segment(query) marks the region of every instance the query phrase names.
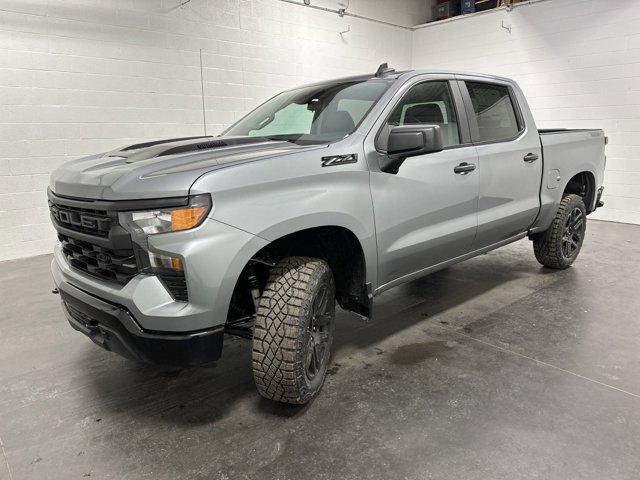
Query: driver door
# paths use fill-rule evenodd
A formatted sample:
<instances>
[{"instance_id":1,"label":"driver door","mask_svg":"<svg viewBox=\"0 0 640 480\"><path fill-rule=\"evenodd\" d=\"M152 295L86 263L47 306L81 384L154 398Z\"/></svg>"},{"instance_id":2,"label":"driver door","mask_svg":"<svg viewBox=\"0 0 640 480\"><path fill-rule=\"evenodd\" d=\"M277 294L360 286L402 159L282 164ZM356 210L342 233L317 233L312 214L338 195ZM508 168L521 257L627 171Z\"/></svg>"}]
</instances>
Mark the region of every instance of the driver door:
<instances>
[{"instance_id":1,"label":"driver door","mask_svg":"<svg viewBox=\"0 0 640 480\"><path fill-rule=\"evenodd\" d=\"M420 276L442 263L470 252L477 229L479 175L476 148L472 145L460 90L454 79L427 79L421 77L402 87L397 101L387 108L372 131L376 139L367 139L369 165L371 170L371 191L374 209L378 250L378 291ZM386 147L389 133L393 127L407 124L438 125L443 135L444 151L420 155L407 158L396 173L380 171L379 160L386 156ZM475 169L460 172L460 164L474 165Z\"/></svg>"}]
</instances>

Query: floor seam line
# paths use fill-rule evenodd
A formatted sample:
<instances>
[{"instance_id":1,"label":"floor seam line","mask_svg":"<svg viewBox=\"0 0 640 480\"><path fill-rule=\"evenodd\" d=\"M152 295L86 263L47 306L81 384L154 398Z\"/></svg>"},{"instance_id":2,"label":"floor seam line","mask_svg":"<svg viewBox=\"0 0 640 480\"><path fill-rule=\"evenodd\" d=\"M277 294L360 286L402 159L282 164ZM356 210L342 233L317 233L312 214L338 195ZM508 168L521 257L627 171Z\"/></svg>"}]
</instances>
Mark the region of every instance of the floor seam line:
<instances>
[{"instance_id":1,"label":"floor seam line","mask_svg":"<svg viewBox=\"0 0 640 480\"><path fill-rule=\"evenodd\" d=\"M3 457L8 471L9 477L10 480L14 480L13 479L12 471L9 464L8 459L2 438L0 435L0 447L2 451Z\"/></svg>"},{"instance_id":2,"label":"floor seam line","mask_svg":"<svg viewBox=\"0 0 640 480\"><path fill-rule=\"evenodd\" d=\"M538 364L551 368L599 385L640 399L640 395L625 390L605 383L565 369L524 354L519 353L514 351L491 343L474 337L451 328L441 327L445 329L472 340L504 352L508 353L533 361Z\"/></svg>"}]
</instances>

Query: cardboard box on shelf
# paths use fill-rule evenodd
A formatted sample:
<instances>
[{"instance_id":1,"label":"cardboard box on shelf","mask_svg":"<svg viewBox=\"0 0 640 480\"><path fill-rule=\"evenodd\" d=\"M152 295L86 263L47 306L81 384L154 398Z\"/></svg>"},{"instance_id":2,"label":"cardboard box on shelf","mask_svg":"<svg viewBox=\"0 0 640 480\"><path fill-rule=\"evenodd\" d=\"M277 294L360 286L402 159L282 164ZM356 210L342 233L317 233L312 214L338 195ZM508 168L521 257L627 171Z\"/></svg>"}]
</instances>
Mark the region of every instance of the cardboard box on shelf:
<instances>
[{"instance_id":1,"label":"cardboard box on shelf","mask_svg":"<svg viewBox=\"0 0 640 480\"><path fill-rule=\"evenodd\" d=\"M438 0L438 3L433 7L434 11L434 20L440 20L456 16L461 14L461 0Z\"/></svg>"},{"instance_id":2,"label":"cardboard box on shelf","mask_svg":"<svg viewBox=\"0 0 640 480\"><path fill-rule=\"evenodd\" d=\"M475 10L478 11L483 11L495 8L498 6L498 0L476 0L475 3Z\"/></svg>"}]
</instances>

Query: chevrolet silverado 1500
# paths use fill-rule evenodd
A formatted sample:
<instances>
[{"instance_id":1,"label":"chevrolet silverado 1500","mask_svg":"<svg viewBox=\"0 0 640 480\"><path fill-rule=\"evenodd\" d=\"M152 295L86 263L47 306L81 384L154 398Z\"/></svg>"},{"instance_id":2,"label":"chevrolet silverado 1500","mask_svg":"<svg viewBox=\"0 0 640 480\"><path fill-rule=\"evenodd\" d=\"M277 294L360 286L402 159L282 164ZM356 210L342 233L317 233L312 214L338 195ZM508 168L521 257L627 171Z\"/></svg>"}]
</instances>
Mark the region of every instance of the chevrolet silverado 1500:
<instances>
[{"instance_id":1,"label":"chevrolet silverado 1500","mask_svg":"<svg viewBox=\"0 0 640 480\"><path fill-rule=\"evenodd\" d=\"M252 341L252 367L257 390L265 397L281 402L306 403L321 389L330 357L336 304L362 316L371 316L374 297L387 289L528 236L538 261L547 268L565 269L575 261L585 237L586 216L601 205L606 138L601 130L538 130L521 89L513 80L488 75L424 71L395 72L383 65L373 74L322 82L286 91L263 103L217 137L195 137L150 141L65 163L52 174L48 194L51 217L58 234L51 270L69 323L102 347L140 361L173 366L207 365L219 359L225 334L247 337Z\"/></svg>"}]
</instances>

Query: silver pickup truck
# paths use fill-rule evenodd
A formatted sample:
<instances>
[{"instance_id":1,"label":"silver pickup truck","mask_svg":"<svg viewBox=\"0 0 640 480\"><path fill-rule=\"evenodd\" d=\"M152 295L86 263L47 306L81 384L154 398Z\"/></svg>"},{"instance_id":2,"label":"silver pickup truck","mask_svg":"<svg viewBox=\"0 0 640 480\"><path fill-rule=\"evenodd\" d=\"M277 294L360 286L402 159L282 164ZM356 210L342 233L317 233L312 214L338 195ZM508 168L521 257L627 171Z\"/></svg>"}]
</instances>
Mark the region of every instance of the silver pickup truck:
<instances>
[{"instance_id":1,"label":"silver pickup truck","mask_svg":"<svg viewBox=\"0 0 640 480\"><path fill-rule=\"evenodd\" d=\"M66 316L73 327L104 348L143 362L174 366L208 365L220 358L225 333L252 339L252 366L257 389L264 397L285 403L305 403L320 391L330 357L336 305L363 316L371 316L374 297L387 289L528 236L538 261L548 268L565 269L575 261L585 237L586 216L601 205L606 138L601 130L537 130L523 93L513 80L486 75L425 71L396 72L383 64L375 74L326 81L286 91L265 102L217 137L190 137L146 142L66 163L52 174L48 194L51 217L58 234L51 270Z\"/></svg>"}]
</instances>

